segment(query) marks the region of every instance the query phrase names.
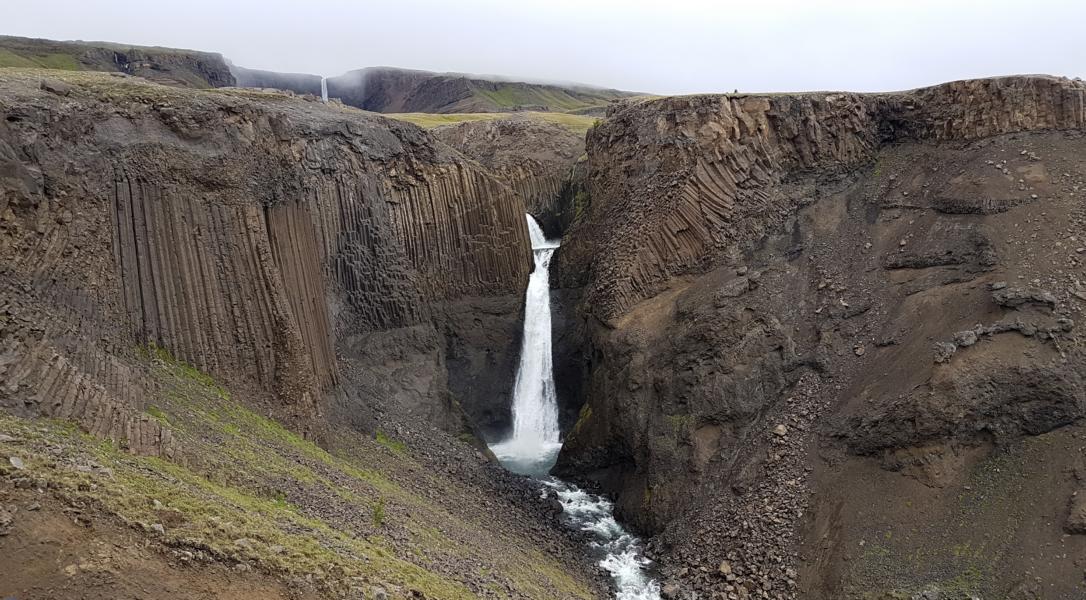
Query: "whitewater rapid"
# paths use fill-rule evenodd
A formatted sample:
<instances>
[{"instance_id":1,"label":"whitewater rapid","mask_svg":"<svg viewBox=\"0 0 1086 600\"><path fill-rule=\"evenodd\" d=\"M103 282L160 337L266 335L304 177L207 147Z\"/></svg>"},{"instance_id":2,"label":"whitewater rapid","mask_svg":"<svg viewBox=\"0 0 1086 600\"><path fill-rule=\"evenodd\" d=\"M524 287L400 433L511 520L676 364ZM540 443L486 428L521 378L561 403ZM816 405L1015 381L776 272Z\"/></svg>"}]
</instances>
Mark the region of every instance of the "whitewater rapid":
<instances>
[{"instance_id":1,"label":"whitewater rapid","mask_svg":"<svg viewBox=\"0 0 1086 600\"><path fill-rule=\"evenodd\" d=\"M604 497L588 493L574 485L549 476L562 444L558 420L558 407L553 376L549 276L549 265L559 241L546 239L541 228L531 215L526 215L535 265L525 296L525 317L520 359L514 386L513 411L513 431L508 439L489 447L508 470L535 478L541 483L543 499L553 492L563 507L562 521L570 528L590 533L593 539L590 544L599 565L611 575L616 591L615 600L660 600L659 584L646 573L651 561L644 557L641 541L623 528L613 517L613 504Z\"/></svg>"}]
</instances>

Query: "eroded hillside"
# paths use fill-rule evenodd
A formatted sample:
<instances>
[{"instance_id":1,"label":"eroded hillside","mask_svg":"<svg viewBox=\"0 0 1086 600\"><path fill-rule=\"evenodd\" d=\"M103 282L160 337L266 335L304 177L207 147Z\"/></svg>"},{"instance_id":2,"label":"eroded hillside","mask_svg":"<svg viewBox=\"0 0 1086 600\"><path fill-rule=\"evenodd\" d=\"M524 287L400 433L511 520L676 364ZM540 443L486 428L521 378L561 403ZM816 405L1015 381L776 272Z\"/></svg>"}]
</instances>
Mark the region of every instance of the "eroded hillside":
<instances>
[{"instance_id":1,"label":"eroded hillside","mask_svg":"<svg viewBox=\"0 0 1086 600\"><path fill-rule=\"evenodd\" d=\"M584 410L560 457L560 472L593 480L616 495L621 516L653 534L669 598L909 598L1078 598L1083 594L1086 539L1081 535L1085 456L1081 442L1086 393L1081 374L1085 357L1077 326L1085 306L1086 84L1045 76L957 82L895 95L840 94L693 96L626 104L588 135L588 209L565 239L557 260L557 283L574 296L579 334L566 337L571 356L585 356Z\"/></svg>"},{"instance_id":2,"label":"eroded hillside","mask_svg":"<svg viewBox=\"0 0 1086 600\"><path fill-rule=\"evenodd\" d=\"M577 544L551 525L533 489L503 472L473 448L475 433L508 420L508 388L518 335L520 300L531 267L522 200L501 181L410 124L284 95L240 90L197 91L166 87L123 75L0 70L0 187L1 192L0 367L5 487L0 502L4 571L21 573L1 591L33 596L49 588L61 598L110 593L143 597L213 588L225 569L243 573L270 596L296 593L356 597L596 597L599 591ZM138 557L111 550L135 540L153 551Z\"/></svg>"}]
</instances>

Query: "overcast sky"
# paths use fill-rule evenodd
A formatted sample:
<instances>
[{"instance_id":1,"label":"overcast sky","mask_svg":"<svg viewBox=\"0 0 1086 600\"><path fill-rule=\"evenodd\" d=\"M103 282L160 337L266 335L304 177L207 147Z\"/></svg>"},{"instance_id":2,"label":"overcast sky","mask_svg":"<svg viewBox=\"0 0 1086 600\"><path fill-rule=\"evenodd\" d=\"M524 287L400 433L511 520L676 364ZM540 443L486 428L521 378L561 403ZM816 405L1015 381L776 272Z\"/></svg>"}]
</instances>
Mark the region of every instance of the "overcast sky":
<instances>
[{"instance_id":1,"label":"overcast sky","mask_svg":"<svg viewBox=\"0 0 1086 600\"><path fill-rule=\"evenodd\" d=\"M635 0L391 0L380 2L353 0L184 0L36 0L32 2L5 0L0 33L58 39L79 39L191 48L221 52L240 66L333 75L355 68L380 65L586 83L652 93L831 90L878 91L899 90L961 78L1019 73L1043 73L1086 77L1086 0L744 0L740 1L666 0L651 2Z\"/></svg>"}]
</instances>

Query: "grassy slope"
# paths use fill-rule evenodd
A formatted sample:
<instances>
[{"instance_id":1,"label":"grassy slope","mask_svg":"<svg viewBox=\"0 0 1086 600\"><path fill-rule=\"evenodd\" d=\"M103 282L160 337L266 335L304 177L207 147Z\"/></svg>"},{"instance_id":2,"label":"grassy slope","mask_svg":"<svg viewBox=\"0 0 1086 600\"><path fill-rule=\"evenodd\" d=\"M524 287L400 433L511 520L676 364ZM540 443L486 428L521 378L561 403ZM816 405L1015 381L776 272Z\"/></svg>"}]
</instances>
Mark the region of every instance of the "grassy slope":
<instances>
[{"instance_id":1,"label":"grassy slope","mask_svg":"<svg viewBox=\"0 0 1086 600\"><path fill-rule=\"evenodd\" d=\"M395 598L412 596L414 590L434 600L508 596L510 588L529 598L593 598L592 592L563 572L559 564L521 540L510 540L484 522L475 522L400 484L406 472L421 483L413 489L447 491L451 484L427 473L412 460L410 448L382 433L374 440L349 439L342 452L330 453L237 403L210 377L158 350L146 353L152 371L162 384L162 393L145 412L168 427L184 449L184 461L131 455L110 442L92 439L67 422L21 419L0 413L0 430L17 440L0 444L5 454L25 457L28 471L15 471L6 460L0 466L0 477L31 473L67 498L97 505L131 525L159 536L165 545L180 548L201 560L245 563L286 580L308 580L327 593L346 594L380 584Z\"/></svg>"},{"instance_id":2,"label":"grassy slope","mask_svg":"<svg viewBox=\"0 0 1086 600\"><path fill-rule=\"evenodd\" d=\"M535 105L547 106L551 111L563 111L582 110L593 107L605 106L609 100L622 96L604 91L577 91L547 86L516 83L498 83L495 90L477 85L472 86L473 92L485 98L500 108Z\"/></svg>"},{"instance_id":3,"label":"grassy slope","mask_svg":"<svg viewBox=\"0 0 1086 600\"><path fill-rule=\"evenodd\" d=\"M422 113L388 113L384 116L410 122L424 128L431 128L446 125L456 124L461 122L500 119L515 116L522 116L557 123L566 127L575 132L583 135L600 119L596 117L563 113L524 111L525 112L505 113L500 112L488 113L464 113L444 114Z\"/></svg>"},{"instance_id":4,"label":"grassy slope","mask_svg":"<svg viewBox=\"0 0 1086 600\"><path fill-rule=\"evenodd\" d=\"M0 48L0 67L14 67L37 68L68 70L81 70L82 66L73 55L62 53L52 53L16 52L6 48Z\"/></svg>"}]
</instances>

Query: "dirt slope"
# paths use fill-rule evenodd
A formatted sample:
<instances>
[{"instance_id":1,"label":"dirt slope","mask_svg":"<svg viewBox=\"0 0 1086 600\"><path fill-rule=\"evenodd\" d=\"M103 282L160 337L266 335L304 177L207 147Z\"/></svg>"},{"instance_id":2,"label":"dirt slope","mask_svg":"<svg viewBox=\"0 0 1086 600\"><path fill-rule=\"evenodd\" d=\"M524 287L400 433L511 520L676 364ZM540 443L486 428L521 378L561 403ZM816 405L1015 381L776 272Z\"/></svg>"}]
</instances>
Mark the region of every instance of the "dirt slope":
<instances>
[{"instance_id":1,"label":"dirt slope","mask_svg":"<svg viewBox=\"0 0 1086 600\"><path fill-rule=\"evenodd\" d=\"M1086 177L1086 84L1045 76L955 82L896 95L823 94L671 98L622 106L588 136L590 207L563 241L556 278L580 299L574 320L581 332L563 342L591 362L584 385L586 406L559 460L564 473L591 479L616 494L621 515L657 536L651 545L663 567L667 597L788 598L1081 598L1086 540L1079 532L1086 391L1080 373L1086 358L1077 331L1086 296L1083 278Z\"/></svg>"}]
</instances>

